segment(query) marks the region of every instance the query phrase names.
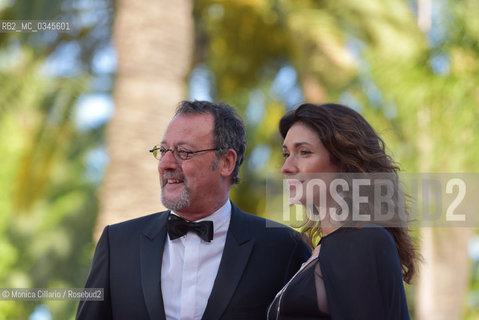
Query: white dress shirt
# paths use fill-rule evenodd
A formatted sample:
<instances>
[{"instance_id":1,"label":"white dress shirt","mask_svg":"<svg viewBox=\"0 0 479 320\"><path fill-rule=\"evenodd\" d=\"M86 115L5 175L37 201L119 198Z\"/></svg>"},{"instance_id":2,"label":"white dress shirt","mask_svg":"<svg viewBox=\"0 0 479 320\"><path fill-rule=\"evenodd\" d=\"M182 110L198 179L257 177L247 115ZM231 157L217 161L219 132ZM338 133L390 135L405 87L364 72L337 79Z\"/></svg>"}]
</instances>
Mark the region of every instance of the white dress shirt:
<instances>
[{"instance_id":1,"label":"white dress shirt","mask_svg":"<svg viewBox=\"0 0 479 320\"><path fill-rule=\"evenodd\" d=\"M188 232L185 236L170 241L168 234L165 243L161 272L161 286L165 312L167 320L200 320L205 310L219 267L231 218L231 204L229 199L221 208L209 216L198 221L208 220L214 223L214 236L211 242L203 241L195 232Z\"/></svg>"}]
</instances>

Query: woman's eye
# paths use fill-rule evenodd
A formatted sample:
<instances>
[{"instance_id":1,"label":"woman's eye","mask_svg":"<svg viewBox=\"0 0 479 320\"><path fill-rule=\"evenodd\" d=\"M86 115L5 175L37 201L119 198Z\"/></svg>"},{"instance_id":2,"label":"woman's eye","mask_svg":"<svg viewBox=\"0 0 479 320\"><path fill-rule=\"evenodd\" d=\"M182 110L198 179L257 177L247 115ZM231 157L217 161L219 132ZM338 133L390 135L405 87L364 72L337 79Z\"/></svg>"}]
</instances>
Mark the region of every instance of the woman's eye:
<instances>
[{"instance_id":1,"label":"woman's eye","mask_svg":"<svg viewBox=\"0 0 479 320\"><path fill-rule=\"evenodd\" d=\"M311 151L307 150L300 150L300 154L304 156L304 155L308 155L312 153Z\"/></svg>"},{"instance_id":2,"label":"woman's eye","mask_svg":"<svg viewBox=\"0 0 479 320\"><path fill-rule=\"evenodd\" d=\"M289 153L287 152L283 152L283 158L285 159L289 157Z\"/></svg>"}]
</instances>

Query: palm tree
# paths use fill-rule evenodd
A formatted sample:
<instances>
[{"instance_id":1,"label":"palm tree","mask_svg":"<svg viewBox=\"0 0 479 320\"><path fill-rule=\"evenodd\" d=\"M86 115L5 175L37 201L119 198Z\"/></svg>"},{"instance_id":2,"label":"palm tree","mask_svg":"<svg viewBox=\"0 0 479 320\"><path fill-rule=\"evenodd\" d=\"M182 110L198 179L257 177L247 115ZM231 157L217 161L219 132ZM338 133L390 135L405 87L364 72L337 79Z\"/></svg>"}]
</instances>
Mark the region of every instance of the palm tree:
<instances>
[{"instance_id":1,"label":"palm tree","mask_svg":"<svg viewBox=\"0 0 479 320\"><path fill-rule=\"evenodd\" d=\"M137 1L118 1L117 5L113 35L118 57L118 64L114 91L115 113L107 128L106 139L109 155L109 163L100 193L100 210L97 226L97 236L105 225L155 212L161 208L160 197L160 188L156 171L156 162L148 151L153 145L158 144L178 102L185 97L185 80L190 68L193 43L193 29L192 4L190 0L182 0L174 1L164 0L153 2L145 0Z\"/></svg>"}]
</instances>

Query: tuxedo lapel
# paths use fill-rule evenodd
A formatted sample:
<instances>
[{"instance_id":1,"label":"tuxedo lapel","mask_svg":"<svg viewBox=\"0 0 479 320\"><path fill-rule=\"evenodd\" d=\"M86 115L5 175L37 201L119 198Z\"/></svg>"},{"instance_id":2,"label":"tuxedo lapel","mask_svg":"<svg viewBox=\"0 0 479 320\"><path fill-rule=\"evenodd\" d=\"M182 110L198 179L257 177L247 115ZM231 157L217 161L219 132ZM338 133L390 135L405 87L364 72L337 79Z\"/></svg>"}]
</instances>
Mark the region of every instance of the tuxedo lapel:
<instances>
[{"instance_id":1,"label":"tuxedo lapel","mask_svg":"<svg viewBox=\"0 0 479 320\"><path fill-rule=\"evenodd\" d=\"M166 223L168 212L163 212L158 215L158 219L146 228L141 236L140 243L140 252L141 278L144 297L150 319L159 319L163 320L166 318L164 310L164 307L161 290L161 269L163 253L166 236Z\"/></svg>"},{"instance_id":2,"label":"tuxedo lapel","mask_svg":"<svg viewBox=\"0 0 479 320\"><path fill-rule=\"evenodd\" d=\"M224 249L217 276L203 316L202 320L213 319L219 319L228 305L234 293L244 271L251 253L254 246L254 241L249 233L248 225L243 218L244 213L232 203L232 209L230 225L228 231Z\"/></svg>"}]
</instances>

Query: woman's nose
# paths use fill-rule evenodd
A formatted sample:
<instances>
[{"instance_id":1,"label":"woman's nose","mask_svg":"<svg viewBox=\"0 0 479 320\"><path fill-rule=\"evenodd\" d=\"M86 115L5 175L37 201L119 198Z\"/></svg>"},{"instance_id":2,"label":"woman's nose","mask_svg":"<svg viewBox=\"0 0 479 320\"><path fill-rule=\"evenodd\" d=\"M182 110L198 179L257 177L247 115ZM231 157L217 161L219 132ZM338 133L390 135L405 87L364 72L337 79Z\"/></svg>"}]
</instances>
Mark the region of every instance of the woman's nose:
<instances>
[{"instance_id":1,"label":"woman's nose","mask_svg":"<svg viewBox=\"0 0 479 320\"><path fill-rule=\"evenodd\" d=\"M293 156L289 155L285 160L283 165L281 169L281 173L286 174L293 174L298 173L298 169L296 163L296 162Z\"/></svg>"}]
</instances>

